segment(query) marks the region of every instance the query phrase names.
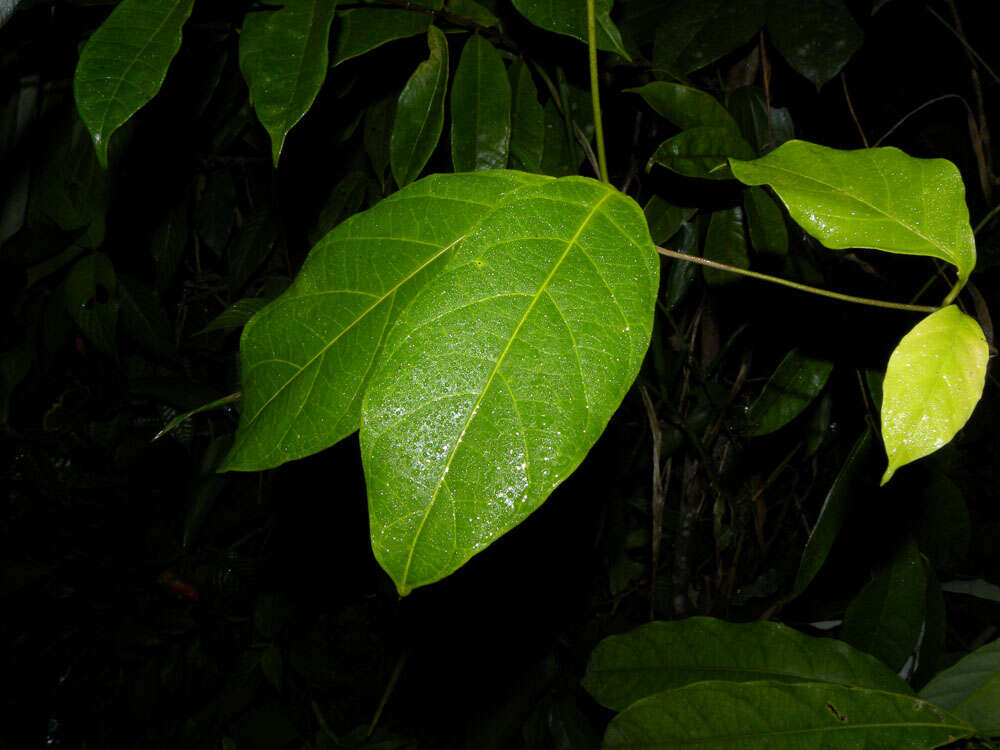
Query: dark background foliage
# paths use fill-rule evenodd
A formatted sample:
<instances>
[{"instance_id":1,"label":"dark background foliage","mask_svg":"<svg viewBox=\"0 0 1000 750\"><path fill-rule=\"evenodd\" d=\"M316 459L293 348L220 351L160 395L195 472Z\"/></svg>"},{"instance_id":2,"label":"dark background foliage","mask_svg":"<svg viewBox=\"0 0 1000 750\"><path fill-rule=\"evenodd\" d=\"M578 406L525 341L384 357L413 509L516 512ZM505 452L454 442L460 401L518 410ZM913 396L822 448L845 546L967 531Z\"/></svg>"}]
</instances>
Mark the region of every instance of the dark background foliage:
<instances>
[{"instance_id":1,"label":"dark background foliage","mask_svg":"<svg viewBox=\"0 0 1000 750\"><path fill-rule=\"evenodd\" d=\"M747 281L715 288L664 263L664 274L689 280L671 315L660 315L640 384L652 394L671 469L655 587L650 552L651 425L637 385L581 469L534 516L452 577L401 600L370 554L363 478L354 437L318 455L260 474L213 474L236 428L233 408L204 413L155 443L151 439L172 416L239 389L236 329L198 333L237 299L272 297L293 277L316 237L395 187L374 170L363 145L370 108L398 93L427 48L422 36L400 40L332 69L312 111L290 135L277 171L236 64L237 30L249 4L233 0L199 3L161 93L115 136L109 173L99 171L75 113L71 81L81 43L106 16L110 2L25 2L0 30L0 178L8 207L27 186L28 218L0 247L2 386L0 573L0 747L203 748L379 747L596 748L608 716L578 686L588 655L599 639L649 620L705 613L737 621L774 616L812 633L809 623L838 619L870 574L908 534L915 534L940 577L1000 580L996 381L990 376L982 404L955 444L875 490L883 459L873 455L853 494L846 529L820 575L801 598L783 607L809 531L833 479L872 412L861 380L866 370L878 371L913 317L825 301ZM843 72L818 91L758 37L691 76L696 85L723 94L749 65L757 85L764 48L773 106L788 108L798 137L841 149L873 143L916 106L949 94L904 121L882 144L955 161L965 177L973 226L996 204L992 147L983 128L997 121L1000 85L941 21L955 23L948 3L894 0L874 14L868 1L849 4L866 38ZM653 195L703 212L739 204L739 189L642 168L669 129L623 89L649 80L648 65L607 65L602 78L611 179L643 204ZM928 261L825 251L794 229L789 259L754 258L755 267L862 295L908 300L935 271ZM790 427L762 439L746 438L746 409L783 355L795 346L836 362L824 395ZM585 46L532 29L506 2L496 4L508 41L550 73L562 65L568 84L586 90ZM941 667L996 634L1000 604L949 594L947 639L928 659ZM988 3L958 2L963 37L993 70L1000 70ZM98 247L112 260L117 280L75 301L69 269L81 252ZM979 234L980 267L972 283L995 310L1000 221L993 220ZM117 327L107 336L67 312L67 299L100 317L103 304L119 304ZM106 233L90 239L58 219L73 211L88 219L106 212ZM427 171L449 171L448 148L439 148ZM938 299L948 288L939 279L926 296ZM363 738L385 697L374 735Z\"/></svg>"}]
</instances>

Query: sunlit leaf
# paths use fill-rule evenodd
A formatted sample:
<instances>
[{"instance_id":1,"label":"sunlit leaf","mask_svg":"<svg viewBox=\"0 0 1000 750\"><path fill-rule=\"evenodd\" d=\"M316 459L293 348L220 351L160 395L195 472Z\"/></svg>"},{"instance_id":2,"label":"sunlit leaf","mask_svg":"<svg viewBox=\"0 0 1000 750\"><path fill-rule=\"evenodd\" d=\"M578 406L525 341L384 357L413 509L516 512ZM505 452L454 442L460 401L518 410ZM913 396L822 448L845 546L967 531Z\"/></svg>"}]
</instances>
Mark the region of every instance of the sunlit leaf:
<instances>
[{"instance_id":1,"label":"sunlit leaf","mask_svg":"<svg viewBox=\"0 0 1000 750\"><path fill-rule=\"evenodd\" d=\"M727 158L732 157L739 159L752 158L753 151L747 142L734 129L718 127L695 127L681 132L661 144L651 158L647 168L651 168L654 164L658 164L682 175L707 179L731 179L733 175L727 165Z\"/></svg>"},{"instance_id":2,"label":"sunlit leaf","mask_svg":"<svg viewBox=\"0 0 1000 750\"><path fill-rule=\"evenodd\" d=\"M768 13L767 28L768 36L788 63L819 88L839 73L853 54L859 49L863 40L863 33L853 19L843 0L772 0Z\"/></svg>"},{"instance_id":3,"label":"sunlit leaf","mask_svg":"<svg viewBox=\"0 0 1000 750\"><path fill-rule=\"evenodd\" d=\"M429 58L420 63L407 82L398 100L390 145L390 159L393 176L400 187L405 186L417 178L436 147L443 128L446 91L449 73L447 40L440 30L431 25L428 30Z\"/></svg>"},{"instance_id":4,"label":"sunlit leaf","mask_svg":"<svg viewBox=\"0 0 1000 750\"><path fill-rule=\"evenodd\" d=\"M655 112L682 130L702 126L728 128L738 133L737 123L721 103L710 94L697 88L661 81L655 81L638 88L626 89L624 91L639 94Z\"/></svg>"},{"instance_id":5,"label":"sunlit leaf","mask_svg":"<svg viewBox=\"0 0 1000 750\"><path fill-rule=\"evenodd\" d=\"M474 33L464 46L452 85L451 95L451 150L455 171L472 171L480 169L503 169L507 164L511 127L511 89L502 59L491 43L479 35Z\"/></svg>"},{"instance_id":6,"label":"sunlit leaf","mask_svg":"<svg viewBox=\"0 0 1000 750\"><path fill-rule=\"evenodd\" d=\"M611 720L601 748L644 748L650 750L668 750L687 748L758 750L854 750L861 747L900 750L926 750L975 734L975 729L956 716L925 701L908 695L822 683L789 684L758 682L741 683L710 681L665 691L637 702Z\"/></svg>"},{"instance_id":7,"label":"sunlit leaf","mask_svg":"<svg viewBox=\"0 0 1000 750\"><path fill-rule=\"evenodd\" d=\"M772 374L761 393L751 406L748 419L750 426L750 435L757 436L769 434L779 429L799 415L823 389L834 365L830 360L811 357L796 348L788 353Z\"/></svg>"},{"instance_id":8,"label":"sunlit leaf","mask_svg":"<svg viewBox=\"0 0 1000 750\"><path fill-rule=\"evenodd\" d=\"M972 724L985 735L1000 735L1000 640L995 640L971 653L933 678L920 692L921 697L951 711Z\"/></svg>"},{"instance_id":9,"label":"sunlit leaf","mask_svg":"<svg viewBox=\"0 0 1000 750\"><path fill-rule=\"evenodd\" d=\"M882 432L888 458L888 466L882 479L884 485L898 468L927 455L949 442L968 419L982 395L989 352L985 337L978 323L953 304L927 316L904 336L890 357L883 383L883 400L881 414Z\"/></svg>"},{"instance_id":10,"label":"sunlit leaf","mask_svg":"<svg viewBox=\"0 0 1000 750\"><path fill-rule=\"evenodd\" d=\"M905 693L911 690L899 676L872 657L839 640L810 637L778 623L762 622L738 624L705 617L693 617L675 622L651 622L627 633L606 638L593 650L582 685L601 705L614 710L623 710L636 701L664 690L706 680L803 682L816 681Z\"/></svg>"},{"instance_id":11,"label":"sunlit leaf","mask_svg":"<svg viewBox=\"0 0 1000 750\"><path fill-rule=\"evenodd\" d=\"M517 189L458 244L446 268L427 285L401 315L377 364L363 404L361 447L367 482L373 552L402 594L445 577L531 514L578 465L602 432L635 377L649 343L659 266L640 208L612 187L587 178L573 177Z\"/></svg>"},{"instance_id":12,"label":"sunlit leaf","mask_svg":"<svg viewBox=\"0 0 1000 750\"><path fill-rule=\"evenodd\" d=\"M361 398L389 328L401 310L448 258L454 246L512 191L547 178L508 171L464 175L431 176L381 201L376 206L345 221L314 247L295 280L284 294L250 320L241 338L244 403L236 440L221 470L259 471L320 451L358 429Z\"/></svg>"},{"instance_id":13,"label":"sunlit leaf","mask_svg":"<svg viewBox=\"0 0 1000 750\"><path fill-rule=\"evenodd\" d=\"M975 264L976 254L962 179L955 165L944 159L916 159L895 148L879 148L845 151L793 140L754 162L731 160L730 165L736 178L749 185L770 185L787 207L794 221L829 249L870 248L895 253L936 257L957 266L960 280L967 278Z\"/></svg>"},{"instance_id":14,"label":"sunlit leaf","mask_svg":"<svg viewBox=\"0 0 1000 750\"><path fill-rule=\"evenodd\" d=\"M159 92L170 63L180 47L183 27L193 8L194 0L124 0L113 11L88 41L81 54L74 78L74 91L78 109L90 133L101 165L107 167L107 148L112 134Z\"/></svg>"},{"instance_id":15,"label":"sunlit leaf","mask_svg":"<svg viewBox=\"0 0 1000 750\"><path fill-rule=\"evenodd\" d=\"M279 9L265 7L247 13L240 35L239 52L240 67L247 82L254 109L271 138L273 164L277 166L288 132L308 112L325 79L328 65L328 43L336 0L284 0Z\"/></svg>"},{"instance_id":16,"label":"sunlit leaf","mask_svg":"<svg viewBox=\"0 0 1000 750\"><path fill-rule=\"evenodd\" d=\"M533 24L543 29L573 37L585 43L588 39L586 3L573 0L514 0L514 7ZM610 18L612 0L595 0L596 28L596 42L598 49L615 52L624 58L630 59L622 43L620 32Z\"/></svg>"}]
</instances>

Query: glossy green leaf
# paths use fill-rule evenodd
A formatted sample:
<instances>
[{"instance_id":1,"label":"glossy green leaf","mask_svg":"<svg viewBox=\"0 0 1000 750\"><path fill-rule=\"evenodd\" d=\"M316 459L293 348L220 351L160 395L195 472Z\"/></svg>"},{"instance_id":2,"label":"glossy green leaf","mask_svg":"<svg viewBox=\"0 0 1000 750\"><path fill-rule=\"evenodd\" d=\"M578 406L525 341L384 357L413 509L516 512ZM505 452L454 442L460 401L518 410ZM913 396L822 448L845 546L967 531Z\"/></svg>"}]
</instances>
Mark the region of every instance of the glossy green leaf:
<instances>
[{"instance_id":1,"label":"glossy green leaf","mask_svg":"<svg viewBox=\"0 0 1000 750\"><path fill-rule=\"evenodd\" d=\"M737 89L730 94L727 101L728 110L739 125L740 131L760 156L794 138L794 126L788 109L769 106L764 90L758 87L746 86Z\"/></svg>"},{"instance_id":2,"label":"glossy green leaf","mask_svg":"<svg viewBox=\"0 0 1000 750\"><path fill-rule=\"evenodd\" d=\"M522 60L518 60L509 70L512 94L510 149L510 164L511 168L532 172L541 172L541 167L545 135L545 116L544 109L539 100L536 86L533 80L529 66Z\"/></svg>"},{"instance_id":3,"label":"glossy green leaf","mask_svg":"<svg viewBox=\"0 0 1000 750\"><path fill-rule=\"evenodd\" d=\"M447 576L533 512L579 464L601 433L634 379L649 343L659 266L640 207L612 187L587 178L573 177L519 188L457 245L447 267L426 286L400 317L377 364L362 407L361 448L367 483L373 551L402 594Z\"/></svg>"},{"instance_id":4,"label":"glossy green leaf","mask_svg":"<svg viewBox=\"0 0 1000 750\"><path fill-rule=\"evenodd\" d=\"M840 636L844 641L875 656L895 670L901 668L916 644L923 624L926 601L926 573L923 561L914 539L908 538L898 546L890 560L875 571L871 580L851 602L846 611Z\"/></svg>"},{"instance_id":5,"label":"glossy green leaf","mask_svg":"<svg viewBox=\"0 0 1000 750\"><path fill-rule=\"evenodd\" d=\"M707 750L817 750L858 750L927 750L976 733L965 721L923 700L908 695L822 683L787 684L759 682L739 683L710 681L663 692L637 702L611 720L601 748L661 750L700 748Z\"/></svg>"},{"instance_id":6,"label":"glossy green leaf","mask_svg":"<svg viewBox=\"0 0 1000 750\"><path fill-rule=\"evenodd\" d=\"M659 3L653 53L654 71L682 75L706 66L751 40L764 23L768 0L673 0L669 3Z\"/></svg>"},{"instance_id":7,"label":"glossy green leaf","mask_svg":"<svg viewBox=\"0 0 1000 750\"><path fill-rule=\"evenodd\" d=\"M74 92L79 112L89 131L102 167L107 165L108 142L115 131L157 94L162 84L170 64L180 47L183 27L193 8L194 0L124 0L113 11L88 41L81 54L74 77Z\"/></svg>"},{"instance_id":8,"label":"glossy green leaf","mask_svg":"<svg viewBox=\"0 0 1000 750\"><path fill-rule=\"evenodd\" d=\"M428 177L342 223L312 250L300 272L287 291L253 318L245 328L241 340L244 405L234 445L221 470L259 471L320 451L358 429L361 398L389 327L423 284L440 269L458 242L509 193L547 178L509 171Z\"/></svg>"},{"instance_id":9,"label":"glossy green leaf","mask_svg":"<svg viewBox=\"0 0 1000 750\"><path fill-rule=\"evenodd\" d=\"M435 149L443 129L445 98L449 73L447 40L440 30L431 25L428 30L429 58L420 63L407 82L398 100L390 145L390 159L393 176L400 187L404 187L418 177Z\"/></svg>"},{"instance_id":10,"label":"glossy green leaf","mask_svg":"<svg viewBox=\"0 0 1000 750\"><path fill-rule=\"evenodd\" d=\"M473 34L464 46L452 85L451 96L451 152L455 171L473 171L483 169L501 169L506 167L511 133L511 89L502 58L490 42L477 34Z\"/></svg>"},{"instance_id":11,"label":"glossy green leaf","mask_svg":"<svg viewBox=\"0 0 1000 750\"><path fill-rule=\"evenodd\" d=\"M951 711L972 724L985 735L1000 735L1000 640L996 640L969 654L931 680L920 692L921 697Z\"/></svg>"},{"instance_id":12,"label":"glossy green leaf","mask_svg":"<svg viewBox=\"0 0 1000 750\"><path fill-rule=\"evenodd\" d=\"M826 496L818 517L805 546L790 596L794 598L800 595L813 580L827 558L839 534L850 508L857 497L860 484L872 467L875 454L875 434L871 427L866 427L853 446Z\"/></svg>"},{"instance_id":13,"label":"glossy green leaf","mask_svg":"<svg viewBox=\"0 0 1000 750\"><path fill-rule=\"evenodd\" d=\"M710 94L700 89L662 81L655 81L638 88L626 89L624 91L639 94L655 112L682 130L698 127L711 127L728 128L738 133L737 123L723 105Z\"/></svg>"},{"instance_id":14,"label":"glossy green leaf","mask_svg":"<svg viewBox=\"0 0 1000 750\"><path fill-rule=\"evenodd\" d=\"M655 163L686 176L720 180L733 178L727 163L727 159L731 157L741 159L751 158L753 151L747 142L734 129L715 127L698 127L685 130L660 144L650 160L647 168L651 168Z\"/></svg>"},{"instance_id":15,"label":"glossy green leaf","mask_svg":"<svg viewBox=\"0 0 1000 750\"><path fill-rule=\"evenodd\" d=\"M534 25L546 30L576 38L586 44L588 39L586 3L571 0L513 0L514 7ZM624 48L619 30L609 18L613 0L595 0L596 26L596 42L598 49L617 53L625 59L630 59Z\"/></svg>"},{"instance_id":16,"label":"glossy green leaf","mask_svg":"<svg viewBox=\"0 0 1000 750\"><path fill-rule=\"evenodd\" d=\"M250 90L251 101L259 119L271 137L273 164L277 166L288 132L310 109L325 79L328 65L328 44L336 0L284 0L280 8L263 7L247 13L240 35L239 50L239 64Z\"/></svg>"},{"instance_id":17,"label":"glossy green leaf","mask_svg":"<svg viewBox=\"0 0 1000 750\"><path fill-rule=\"evenodd\" d=\"M763 188L752 187L744 190L744 204L751 243L755 251L785 256L788 252L788 233L783 214L779 206Z\"/></svg>"},{"instance_id":18,"label":"glossy green leaf","mask_svg":"<svg viewBox=\"0 0 1000 750\"><path fill-rule=\"evenodd\" d=\"M772 374L761 393L751 406L748 419L751 437L769 434L781 428L800 414L824 388L834 365L830 360L810 357L797 348L788 353Z\"/></svg>"},{"instance_id":19,"label":"glossy green leaf","mask_svg":"<svg viewBox=\"0 0 1000 750\"><path fill-rule=\"evenodd\" d=\"M697 212L697 208L683 207L677 206L654 194L644 208L644 214L648 223L651 237L655 244L662 244L671 238L680 228L683 223L688 220Z\"/></svg>"},{"instance_id":20,"label":"glossy green leaf","mask_svg":"<svg viewBox=\"0 0 1000 750\"><path fill-rule=\"evenodd\" d=\"M702 253L705 258L739 268L750 268L747 242L743 220L743 212L740 206L712 212ZM728 271L703 266L702 271L706 282L714 287L739 281L740 276Z\"/></svg>"},{"instance_id":21,"label":"glossy green leaf","mask_svg":"<svg viewBox=\"0 0 1000 750\"><path fill-rule=\"evenodd\" d=\"M770 185L787 207L794 221L829 249L870 248L895 253L936 257L957 266L960 279L966 279L975 265L976 253L962 178L954 164L944 159L916 159L892 147L845 151L793 140L754 162L742 162L734 159L729 163L737 179L749 185Z\"/></svg>"},{"instance_id":22,"label":"glossy green leaf","mask_svg":"<svg viewBox=\"0 0 1000 750\"><path fill-rule=\"evenodd\" d=\"M989 352L984 334L978 323L953 304L927 316L904 336L891 355L883 383L883 401L881 413L882 432L888 458L888 466L882 479L884 485L898 468L927 455L949 442L968 419L982 395Z\"/></svg>"},{"instance_id":23,"label":"glossy green leaf","mask_svg":"<svg viewBox=\"0 0 1000 750\"><path fill-rule=\"evenodd\" d=\"M389 42L426 33L433 19L432 15L425 11L380 7L357 7L338 12L334 36L334 45L331 57L331 67L371 51ZM442 0L413 0L412 5L439 11L442 7Z\"/></svg>"},{"instance_id":24,"label":"glossy green leaf","mask_svg":"<svg viewBox=\"0 0 1000 750\"><path fill-rule=\"evenodd\" d=\"M853 54L859 49L863 40L863 33L853 19L843 0L772 0L767 19L768 35L782 56L792 67L819 88L839 73Z\"/></svg>"},{"instance_id":25,"label":"glossy green leaf","mask_svg":"<svg viewBox=\"0 0 1000 750\"><path fill-rule=\"evenodd\" d=\"M662 691L706 680L801 682L826 682L903 693L911 691L899 676L870 656L834 639L811 637L775 622L733 623L706 617L692 617L675 622L651 622L627 633L606 638L593 650L582 685L602 705L613 710L623 710L636 701Z\"/></svg>"},{"instance_id":26,"label":"glossy green leaf","mask_svg":"<svg viewBox=\"0 0 1000 750\"><path fill-rule=\"evenodd\" d=\"M78 260L71 269L66 279L64 289L64 302L68 313L79 328L97 349L113 358L117 358L117 331L119 308L117 277L110 261L103 253L93 253Z\"/></svg>"}]
</instances>

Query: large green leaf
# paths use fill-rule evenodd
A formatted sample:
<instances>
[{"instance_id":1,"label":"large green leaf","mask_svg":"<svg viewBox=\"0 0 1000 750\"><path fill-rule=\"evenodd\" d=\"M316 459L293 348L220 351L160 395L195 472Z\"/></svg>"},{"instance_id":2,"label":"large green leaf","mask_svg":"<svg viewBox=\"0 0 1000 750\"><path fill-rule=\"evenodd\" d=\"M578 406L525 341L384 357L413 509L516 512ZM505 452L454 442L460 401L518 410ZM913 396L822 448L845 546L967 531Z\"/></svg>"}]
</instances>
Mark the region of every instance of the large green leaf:
<instances>
[{"instance_id":1,"label":"large green leaf","mask_svg":"<svg viewBox=\"0 0 1000 750\"><path fill-rule=\"evenodd\" d=\"M921 555L913 538L907 538L895 551L891 559L875 571L871 580L851 602L847 608L840 636L843 640L877 657L894 669L901 668L916 644L923 624L926 601L926 573Z\"/></svg>"},{"instance_id":2,"label":"large green leaf","mask_svg":"<svg viewBox=\"0 0 1000 750\"><path fill-rule=\"evenodd\" d=\"M382 6L351 8L338 12L331 63L332 67L373 50L382 45L395 40L426 33L433 19L432 15L423 10L412 10ZM442 0L414 0L411 5L439 11L442 7Z\"/></svg>"},{"instance_id":3,"label":"large green leaf","mask_svg":"<svg viewBox=\"0 0 1000 750\"><path fill-rule=\"evenodd\" d=\"M374 372L362 409L361 447L367 482L373 552L402 594L445 577L529 515L577 467L601 433L635 377L649 343L659 264L641 210L632 200L611 187L587 178L571 177L518 189L458 244L450 261L400 316Z\"/></svg>"},{"instance_id":4,"label":"large green leaf","mask_svg":"<svg viewBox=\"0 0 1000 750\"><path fill-rule=\"evenodd\" d=\"M328 45L331 25L337 0L284 0L280 9L261 9L247 13L241 30L239 48L239 64L248 85L252 102L258 117L271 137L273 164L277 166L288 132L310 109L325 79L328 65Z\"/></svg>"},{"instance_id":5,"label":"large green leaf","mask_svg":"<svg viewBox=\"0 0 1000 750\"><path fill-rule=\"evenodd\" d=\"M588 37L586 3L574 0L514 0L514 7L533 24L546 30L570 36L587 43ZM596 42L598 49L615 52L624 58L630 59L624 48L619 30L609 18L613 0L595 0L596 28Z\"/></svg>"},{"instance_id":6,"label":"large green leaf","mask_svg":"<svg viewBox=\"0 0 1000 750\"><path fill-rule=\"evenodd\" d=\"M740 132L737 123L723 105L710 94L697 88L661 81L655 81L637 88L625 89L626 92L639 94L655 112L682 130L697 127L718 127L731 129L735 132Z\"/></svg>"},{"instance_id":7,"label":"large green leaf","mask_svg":"<svg viewBox=\"0 0 1000 750\"><path fill-rule=\"evenodd\" d=\"M898 468L927 455L949 442L968 419L982 395L989 353L985 337L979 324L953 304L927 316L904 336L891 355L883 382L882 431L888 459L888 466L882 479L884 485Z\"/></svg>"},{"instance_id":8,"label":"large green leaf","mask_svg":"<svg viewBox=\"0 0 1000 750\"><path fill-rule=\"evenodd\" d=\"M793 140L754 162L729 161L735 178L749 185L769 184L788 208L793 219L829 249L870 248L895 253L936 257L955 265L963 281L975 266L976 253L962 179L955 165L944 159L916 159L892 147L845 151Z\"/></svg>"},{"instance_id":9,"label":"large green leaf","mask_svg":"<svg viewBox=\"0 0 1000 750\"><path fill-rule=\"evenodd\" d=\"M869 655L856 650L843 642L828 638L813 638L775 622L731 623L707 617L694 617L674 622L651 622L625 634L606 638L593 650L582 685L602 706L621 711L636 701L664 690L706 680L803 682L818 681L904 693L911 691L901 678Z\"/></svg>"},{"instance_id":10,"label":"large green leaf","mask_svg":"<svg viewBox=\"0 0 1000 750\"><path fill-rule=\"evenodd\" d=\"M910 695L820 683L788 684L760 682L739 683L710 681L662 692L637 702L611 720L601 748L655 749L696 748L703 750L818 750L858 750L926 750L975 734L975 730L958 717Z\"/></svg>"},{"instance_id":11,"label":"large green leaf","mask_svg":"<svg viewBox=\"0 0 1000 750\"><path fill-rule=\"evenodd\" d=\"M482 169L501 169L506 167L511 133L511 89L502 58L490 42L479 35L474 33L464 46L452 85L451 96L451 150L455 171L472 171Z\"/></svg>"},{"instance_id":12,"label":"large green leaf","mask_svg":"<svg viewBox=\"0 0 1000 750\"><path fill-rule=\"evenodd\" d=\"M767 31L776 48L790 65L819 88L839 73L853 54L859 49L863 40L862 31L854 21L843 0L771 0L767 22Z\"/></svg>"},{"instance_id":13,"label":"large green leaf","mask_svg":"<svg viewBox=\"0 0 1000 750\"><path fill-rule=\"evenodd\" d=\"M522 60L518 60L509 70L512 93L510 147L510 166L515 169L520 169L531 172L541 172L541 163L544 150L545 126L544 110L538 98L538 93L529 66Z\"/></svg>"},{"instance_id":14,"label":"large green leaf","mask_svg":"<svg viewBox=\"0 0 1000 750\"><path fill-rule=\"evenodd\" d=\"M921 697L951 711L974 725L983 733L989 735L1000 735L1000 640L996 640L967 655L952 666L938 674L920 692Z\"/></svg>"},{"instance_id":15,"label":"large green leaf","mask_svg":"<svg viewBox=\"0 0 1000 750\"><path fill-rule=\"evenodd\" d=\"M673 0L669 3L658 2L655 16L657 24L653 52L654 70L675 76L689 73L711 63L749 41L764 24L768 0Z\"/></svg>"},{"instance_id":16,"label":"large green leaf","mask_svg":"<svg viewBox=\"0 0 1000 750\"><path fill-rule=\"evenodd\" d=\"M788 353L772 374L761 393L751 406L749 414L750 435L757 436L769 434L779 429L799 415L824 388L834 365L828 360L809 356L797 348Z\"/></svg>"},{"instance_id":17,"label":"large green leaf","mask_svg":"<svg viewBox=\"0 0 1000 750\"><path fill-rule=\"evenodd\" d=\"M420 63L407 82L398 100L390 144L390 161L392 174L400 187L405 186L417 178L436 147L443 128L445 97L449 74L447 38L436 26L430 26L428 32L429 58Z\"/></svg>"},{"instance_id":18,"label":"large green leaf","mask_svg":"<svg viewBox=\"0 0 1000 750\"><path fill-rule=\"evenodd\" d=\"M78 109L91 135L101 166L107 166L107 149L111 135L159 91L170 63L180 47L183 27L193 8L194 0L124 0L113 11L88 41L81 54L74 78L74 91Z\"/></svg>"},{"instance_id":19,"label":"large green leaf","mask_svg":"<svg viewBox=\"0 0 1000 750\"><path fill-rule=\"evenodd\" d=\"M710 127L702 126L685 130L660 144L648 163L647 168L651 168L654 164L658 164L682 175L707 179L731 179L733 175L727 165L727 158L750 158L754 151L739 133L728 127Z\"/></svg>"},{"instance_id":20,"label":"large green leaf","mask_svg":"<svg viewBox=\"0 0 1000 750\"><path fill-rule=\"evenodd\" d=\"M381 201L373 208L342 223L312 250L295 281L282 295L250 320L241 337L244 405L234 444L220 470L260 471L320 451L358 429L360 405L366 383L391 323L424 283L443 265L455 245L512 191L547 179L511 171L464 175L431 176Z\"/></svg>"}]
</instances>

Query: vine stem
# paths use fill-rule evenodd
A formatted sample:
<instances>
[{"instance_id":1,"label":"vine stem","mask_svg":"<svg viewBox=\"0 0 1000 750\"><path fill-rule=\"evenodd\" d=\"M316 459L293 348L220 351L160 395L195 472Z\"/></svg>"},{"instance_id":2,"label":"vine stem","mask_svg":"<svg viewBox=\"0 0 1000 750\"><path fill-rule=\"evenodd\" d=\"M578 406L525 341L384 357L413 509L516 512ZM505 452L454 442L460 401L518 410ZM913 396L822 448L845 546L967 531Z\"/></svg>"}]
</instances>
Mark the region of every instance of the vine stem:
<instances>
[{"instance_id":1,"label":"vine stem","mask_svg":"<svg viewBox=\"0 0 1000 750\"><path fill-rule=\"evenodd\" d=\"M834 292L765 274L737 267L700 257L685 254L656 246L657 252L664 256L746 276L796 289L805 292L853 303L883 308L925 313L934 313L939 307L891 302L882 300L861 297Z\"/></svg>"},{"instance_id":2,"label":"vine stem","mask_svg":"<svg viewBox=\"0 0 1000 750\"><path fill-rule=\"evenodd\" d=\"M610 184L607 167L598 84L598 73L596 35L596 23L595 0L586 0L587 10L588 45L591 93L600 180L606 184Z\"/></svg>"}]
</instances>

